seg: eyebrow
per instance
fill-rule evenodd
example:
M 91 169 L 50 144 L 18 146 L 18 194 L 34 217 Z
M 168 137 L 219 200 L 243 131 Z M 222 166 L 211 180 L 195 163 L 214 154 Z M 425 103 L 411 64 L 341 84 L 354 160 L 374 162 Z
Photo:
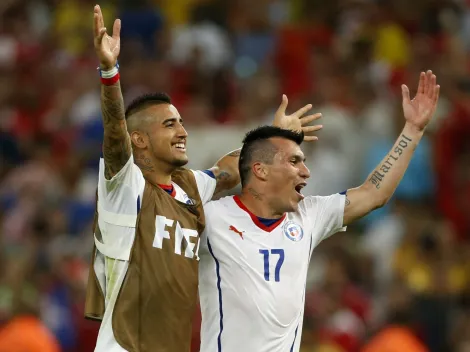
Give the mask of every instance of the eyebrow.
M 181 118 L 171 117 L 173 118 L 169 118 L 163 121 L 162 124 L 167 124 L 169 122 L 177 122 L 179 119 L 179 121 L 182 125 L 183 121 L 183 119 Z

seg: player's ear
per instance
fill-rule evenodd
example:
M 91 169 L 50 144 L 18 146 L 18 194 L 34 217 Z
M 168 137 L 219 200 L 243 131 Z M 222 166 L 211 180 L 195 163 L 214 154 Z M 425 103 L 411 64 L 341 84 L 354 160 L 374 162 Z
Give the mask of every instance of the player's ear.
M 269 172 L 267 165 L 264 164 L 259 162 L 257 162 L 252 165 L 252 172 L 257 178 L 262 180 L 266 180 Z
M 148 143 L 148 136 L 147 136 L 142 133 L 138 131 L 133 131 L 130 135 L 132 144 L 141 149 L 146 148 Z

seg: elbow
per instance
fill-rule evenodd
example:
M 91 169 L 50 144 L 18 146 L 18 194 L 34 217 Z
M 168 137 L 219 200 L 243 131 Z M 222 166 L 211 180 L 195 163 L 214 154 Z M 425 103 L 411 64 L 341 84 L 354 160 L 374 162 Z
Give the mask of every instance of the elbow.
M 361 186 L 361 189 L 364 190 L 364 194 L 368 194 L 367 195 L 364 199 L 368 199 L 367 202 L 371 211 L 384 207 L 388 202 L 390 199 L 392 195 L 384 194 L 383 190 L 379 190 L 375 187 L 367 183 Z
M 384 207 L 389 201 L 391 197 L 387 196 L 383 196 L 381 197 L 377 197 L 377 199 L 375 199 L 374 206 L 374 210 L 377 209 Z
M 380 197 L 382 198 L 378 198 L 375 203 L 375 209 L 378 209 L 383 207 L 389 202 L 390 198 L 391 197 Z

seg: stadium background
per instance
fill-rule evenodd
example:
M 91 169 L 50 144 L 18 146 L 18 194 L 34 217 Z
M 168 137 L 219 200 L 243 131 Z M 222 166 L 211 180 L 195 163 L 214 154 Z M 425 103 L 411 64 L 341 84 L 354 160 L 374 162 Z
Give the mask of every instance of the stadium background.
M 290 112 L 308 102 L 324 115 L 320 141 L 304 146 L 312 176 L 306 193 L 324 195 L 358 185 L 387 152 L 402 126 L 400 83 L 416 88 L 419 70 L 433 69 L 442 87 L 437 115 L 421 143 L 393 202 L 385 209 L 376 212 L 345 232 L 326 241 L 314 252 L 308 281 L 302 351 L 433 351 L 470 352 L 470 78 L 470 0 L 224 0 L 101 1 L 108 29 L 116 15 L 122 19 L 121 73 L 126 103 L 142 92 L 167 91 L 184 118 L 189 134 L 190 167 L 202 169 L 209 167 L 223 154 L 238 147 L 245 131 L 254 126 L 270 122 L 284 92 L 290 99 Z M 0 112 L 1 154 L 0 181 L 0 351 L 47 351 L 92 352 L 98 325 L 82 319 L 84 292 L 92 242 L 91 224 L 102 133 L 99 103 L 99 84 L 92 38 L 93 4 L 91 0 L 3 0 L 0 4 Z M 56 338 L 48 348 L 46 330 Z M 195 347 L 199 329 L 195 326 Z

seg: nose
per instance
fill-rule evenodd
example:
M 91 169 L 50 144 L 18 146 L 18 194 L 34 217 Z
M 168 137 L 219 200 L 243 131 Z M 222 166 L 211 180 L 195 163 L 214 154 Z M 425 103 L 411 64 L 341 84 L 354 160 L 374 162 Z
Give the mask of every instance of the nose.
M 181 124 L 179 124 L 178 127 L 179 127 L 177 131 L 177 137 L 181 138 L 185 138 L 189 135 L 188 134 L 183 125 Z
M 305 166 L 305 162 L 304 164 L 303 162 L 299 170 L 300 172 L 300 176 L 303 178 L 308 179 L 310 176 L 310 171 L 306 165 Z

